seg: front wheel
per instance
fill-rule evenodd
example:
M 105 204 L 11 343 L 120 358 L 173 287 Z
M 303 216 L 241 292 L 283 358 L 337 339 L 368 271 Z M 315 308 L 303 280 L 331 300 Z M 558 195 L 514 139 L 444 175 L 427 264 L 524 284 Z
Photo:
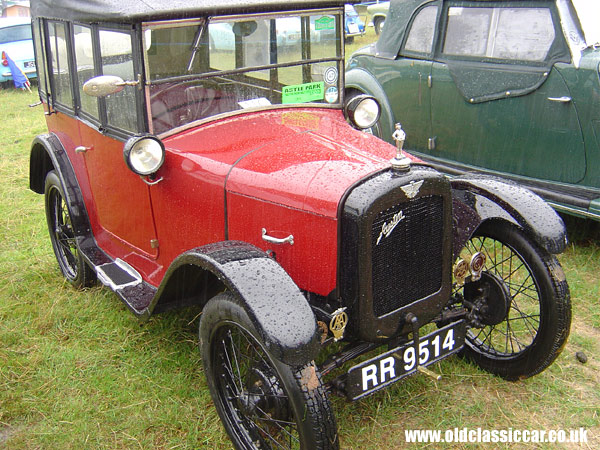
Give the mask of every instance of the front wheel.
M 332 450 L 339 447 L 335 420 L 324 387 L 321 383 L 319 374 L 313 362 L 300 367 L 292 367 L 274 358 L 263 345 L 255 327 L 238 299 L 229 292 L 216 295 L 204 308 L 200 325 L 200 340 L 205 373 L 213 401 L 226 430 L 237 449 L 279 449 Z
M 45 186 L 45 210 L 51 243 L 60 269 L 65 278 L 73 285 L 78 288 L 88 287 L 94 285 L 96 280 L 95 272 L 86 263 L 79 249 L 76 239 L 70 211 L 64 196 L 60 181 L 55 171 L 51 171 L 46 175 Z
M 464 354 L 483 368 L 508 380 L 518 380 L 538 374 L 550 365 L 557 357 L 566 343 L 571 324 L 571 310 L 569 290 L 562 268 L 556 258 L 530 240 L 520 229 L 506 222 L 489 222 L 482 225 L 461 252 L 461 258 L 467 261 L 478 251 L 486 256 L 486 263 L 480 280 L 474 281 L 469 278 L 459 292 L 475 313 L 479 324 L 478 328 L 471 328 L 467 334 Z

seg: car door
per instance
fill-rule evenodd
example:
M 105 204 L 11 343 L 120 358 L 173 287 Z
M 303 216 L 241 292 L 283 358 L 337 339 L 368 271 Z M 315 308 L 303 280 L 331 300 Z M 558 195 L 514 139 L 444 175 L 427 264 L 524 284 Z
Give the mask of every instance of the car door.
M 433 45 L 436 19 L 438 9 L 438 5 L 428 5 L 416 12 L 410 26 L 410 30 L 398 57 L 391 63 L 385 59 L 373 59 L 370 69 L 381 84 L 388 97 L 395 121 L 400 123 L 407 134 L 406 146 L 412 150 L 426 151 L 429 146 L 429 139 L 431 135 L 431 93 L 430 89 Z M 392 72 L 395 76 L 389 76 Z
M 473 166 L 529 177 L 568 183 L 579 182 L 586 173 L 585 152 L 581 129 L 568 87 L 554 65 L 569 60 L 557 15 L 550 2 L 518 7 L 491 3 L 482 6 L 446 5 L 442 16 L 440 41 L 437 60 L 432 69 L 432 137 L 435 143 L 427 155 Z
M 84 159 L 97 223 L 101 230 L 93 230 L 102 247 L 123 258 L 132 252 L 148 257 L 155 257 L 157 253 L 157 239 L 152 211 L 149 187 L 140 177 L 128 169 L 123 157 L 124 139 L 139 130 L 137 98 L 139 94 L 136 86 L 127 86 L 120 92 L 98 99 L 83 93 L 82 85 L 96 73 L 119 76 L 125 80 L 135 80 L 135 72 L 132 48 L 132 34 L 130 30 L 107 29 L 97 30 L 86 26 L 74 25 L 74 43 L 80 102 L 79 114 L 82 119 L 79 123 L 80 134 L 79 157 Z M 96 31 L 99 45 L 93 45 Z M 92 227 L 96 224 L 92 219 Z

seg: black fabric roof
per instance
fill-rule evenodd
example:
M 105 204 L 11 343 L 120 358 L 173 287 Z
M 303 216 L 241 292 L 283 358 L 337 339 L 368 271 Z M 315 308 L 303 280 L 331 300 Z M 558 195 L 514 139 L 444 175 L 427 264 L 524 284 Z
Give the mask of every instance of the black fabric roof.
M 50 18 L 71 20 L 85 22 L 136 22 L 144 20 L 170 19 L 208 15 L 237 14 L 322 7 L 340 6 L 346 3 L 355 3 L 360 0 L 292 0 L 286 1 L 276 0 L 130 0 L 31 0 L 31 15 Z

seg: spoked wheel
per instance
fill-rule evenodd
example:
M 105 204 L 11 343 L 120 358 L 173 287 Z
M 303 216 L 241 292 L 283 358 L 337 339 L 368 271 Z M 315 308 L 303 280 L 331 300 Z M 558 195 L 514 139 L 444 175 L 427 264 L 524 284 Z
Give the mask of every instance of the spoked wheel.
M 473 308 L 479 321 L 479 328 L 470 328 L 466 336 L 465 355 L 486 370 L 510 380 L 515 380 L 532 376 L 544 370 L 557 358 L 566 342 L 570 330 L 571 312 L 569 289 L 562 269 L 556 258 L 527 238 L 521 230 L 505 222 L 490 222 L 482 225 L 461 252 L 461 258 L 467 261 L 478 251 L 486 256 L 485 266 L 480 280 L 474 281 L 469 277 L 459 291 Z
M 204 309 L 200 325 L 201 346 L 206 377 L 216 407 L 227 432 L 237 449 L 338 449 L 336 425 L 327 396 L 314 363 L 295 368 L 281 362 L 272 357 L 261 342 L 255 329 L 236 297 L 229 293 L 223 293 L 212 299 Z
M 45 185 L 45 205 L 46 215 L 50 237 L 55 255 L 62 273 L 68 281 L 77 287 L 85 287 L 93 285 L 95 281 L 95 273 L 85 262 L 79 251 L 76 240 L 69 209 L 64 197 L 60 181 L 55 172 L 51 171 L 47 174 Z

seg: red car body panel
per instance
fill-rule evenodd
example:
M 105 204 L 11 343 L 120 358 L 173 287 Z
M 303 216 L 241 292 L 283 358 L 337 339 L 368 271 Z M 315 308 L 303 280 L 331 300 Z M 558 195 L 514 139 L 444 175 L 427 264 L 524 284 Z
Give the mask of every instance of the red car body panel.
M 180 254 L 192 248 L 227 239 L 245 241 L 265 250 L 269 250 L 301 288 L 323 295 L 329 294 L 336 286 L 337 266 L 337 213 L 339 202 L 349 187 L 360 179 L 389 166 L 389 160 L 396 154 L 393 147 L 369 135 L 349 127 L 341 110 L 306 108 L 290 108 L 236 115 L 201 125 L 163 139 L 167 153 L 164 165 L 156 175 L 163 180 L 151 187 L 129 170 L 123 159 L 123 143 L 98 133 L 94 128 L 60 113 L 47 116 L 49 130 L 79 130 L 77 136 L 61 136 L 79 179 L 87 184 L 81 186 L 93 231 L 99 246 L 115 259 L 120 258 L 134 266 L 151 285 L 158 286 L 171 262 Z M 272 237 L 281 238 L 294 235 L 294 244 L 270 244 L 262 239 L 262 228 Z M 76 153 L 74 149 L 77 145 L 89 148 L 85 153 Z M 190 211 L 195 211 L 195 220 L 190 220 Z
M 83 155 L 94 202 L 101 227 L 104 231 L 111 234 L 111 239 L 119 241 L 148 257 L 153 258 L 157 256 L 156 250 L 151 247 L 151 240 L 156 238 L 156 234 L 150 200 L 149 186 L 127 168 L 123 156 L 123 143 L 99 133 L 90 127 L 83 124 L 80 128 L 81 136 L 81 145 L 90 148 Z
M 169 159 L 172 153 L 185 153 L 185 160 L 194 161 L 198 166 L 194 171 L 197 175 L 207 164 L 214 165 L 211 175 L 217 175 L 211 184 L 215 187 L 216 205 L 207 216 L 213 218 L 209 227 L 215 233 L 200 239 L 198 245 L 225 239 L 224 230 L 220 220 L 215 222 L 214 217 L 222 217 L 218 212 L 224 210 L 222 189 L 226 179 L 227 201 L 228 239 L 245 241 L 265 250 L 271 250 L 278 261 L 300 287 L 322 295 L 328 295 L 336 286 L 337 236 L 337 211 L 340 200 L 349 187 L 358 180 L 388 166 L 395 153 L 394 148 L 369 135 L 350 128 L 340 110 L 292 108 L 233 116 L 164 140 Z M 173 257 L 190 248 L 191 243 L 182 241 L 171 248 L 178 236 L 168 234 L 169 250 L 161 248 L 161 260 L 166 250 Z M 278 238 L 294 236 L 294 244 L 269 244 L 262 239 L 262 228 L 271 236 Z M 203 210 L 209 205 L 191 205 L 182 202 L 182 211 Z M 162 210 L 161 201 L 157 198 L 158 188 L 153 193 L 153 204 L 157 211 Z M 172 192 L 163 198 L 169 202 L 177 195 Z M 178 189 L 182 189 L 182 180 L 177 180 Z M 158 174 L 167 173 L 169 169 L 163 168 Z M 206 201 L 206 196 L 195 201 Z M 186 228 L 186 237 L 192 234 Z M 211 149 L 209 154 L 202 148 Z

